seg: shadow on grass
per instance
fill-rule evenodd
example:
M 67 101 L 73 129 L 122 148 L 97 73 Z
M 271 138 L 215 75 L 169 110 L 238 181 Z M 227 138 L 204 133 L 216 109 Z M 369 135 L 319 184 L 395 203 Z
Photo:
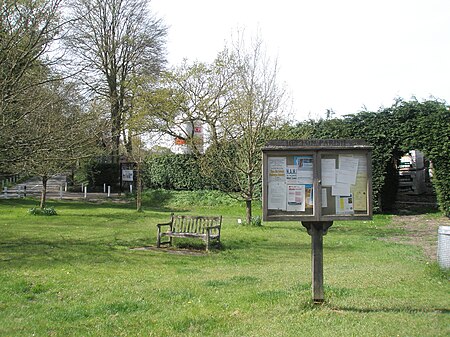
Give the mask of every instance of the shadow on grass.
M 108 200 L 108 199 L 98 201 L 66 200 L 48 200 L 46 204 L 47 207 L 52 207 L 56 209 L 61 208 L 74 210 L 97 209 L 127 209 L 131 210 L 136 209 L 135 201 L 124 198 L 119 201 Z M 13 208 L 20 207 L 26 208 L 39 207 L 39 200 L 31 198 L 24 198 L 22 199 L 8 199 L 0 200 L 0 206 L 9 206 Z M 174 212 L 174 209 L 164 205 L 163 201 L 152 200 L 145 200 L 142 206 L 145 213 L 146 208 L 148 210 L 169 213 Z M 182 209 L 176 209 L 176 213 L 187 212 L 189 210 Z
M 88 208 L 92 209 L 99 208 L 108 208 L 127 209 L 131 209 L 135 207 L 131 202 L 125 200 L 124 202 L 115 202 L 106 200 L 101 202 L 80 201 L 68 200 L 49 200 L 45 203 L 47 207 L 63 207 L 67 209 L 84 209 Z M 13 199 L 1 200 L 0 205 L 6 206 L 17 207 L 34 207 L 39 206 L 39 200 L 30 198 L 25 198 L 21 199 Z
M 397 307 L 391 308 L 387 307 L 375 308 L 368 308 L 349 306 L 332 306 L 328 307 L 325 303 L 325 307 L 326 307 L 334 311 L 341 312 L 366 313 L 410 313 L 414 314 L 427 313 L 434 313 L 443 314 L 447 315 L 450 314 L 450 308 L 437 308 L 427 309 L 421 308 L 401 307 L 395 308 Z
M 61 238 L 53 240 L 35 239 L 26 239 L 22 238 L 15 240 L 0 242 L 0 266 L 18 268 L 29 266 L 48 266 L 48 264 L 63 264 L 68 265 L 82 263 L 90 264 L 105 263 L 113 263 L 123 261 L 123 252 L 127 250 L 131 246 L 140 246 L 147 242 L 143 240 L 136 240 L 131 242 L 113 238 L 107 236 L 104 241 L 98 241 L 103 238 L 98 238 L 94 241 Z

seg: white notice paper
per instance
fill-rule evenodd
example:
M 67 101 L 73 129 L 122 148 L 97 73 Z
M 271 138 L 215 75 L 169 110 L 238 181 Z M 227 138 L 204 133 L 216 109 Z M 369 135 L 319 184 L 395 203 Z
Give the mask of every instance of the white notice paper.
M 358 168 L 358 158 L 351 157 L 339 155 L 339 168 L 340 169 L 336 170 L 337 182 L 341 183 L 352 184 L 356 184 L 356 179 Z
M 349 184 L 341 183 L 337 182 L 336 184 L 332 186 L 332 195 L 335 196 L 342 196 L 349 195 L 351 191 L 350 186 Z
M 322 188 L 322 194 L 321 192 L 322 202 L 322 207 L 324 208 L 328 207 L 327 200 L 327 192 L 326 188 Z
M 274 209 L 286 211 L 286 183 L 277 181 L 273 181 L 268 183 L 268 209 Z
M 335 185 L 336 181 L 336 160 L 334 159 L 322 159 L 321 162 L 321 175 L 322 185 L 325 186 L 331 186 Z
M 298 170 L 297 166 L 293 165 L 287 165 L 286 168 L 286 181 L 288 185 L 291 184 L 298 184 L 298 178 L 297 174 Z

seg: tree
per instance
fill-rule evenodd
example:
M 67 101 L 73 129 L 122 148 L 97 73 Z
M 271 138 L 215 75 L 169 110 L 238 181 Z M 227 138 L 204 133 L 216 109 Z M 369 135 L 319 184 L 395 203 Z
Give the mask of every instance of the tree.
M 40 87 L 44 86 L 55 78 L 48 76 L 53 62 L 45 56 L 50 49 L 62 26 L 59 13 L 61 0 L 24 1 L 14 0 L 2 0 L 0 4 L 0 164 L 0 170 L 11 170 L 11 165 L 26 158 L 27 149 L 37 141 L 28 131 L 27 119 L 38 112 L 44 103 L 39 99 Z
M 261 39 L 257 38 L 248 49 L 242 37 L 233 44 L 231 49 L 225 48 L 211 64 L 197 63 L 188 66 L 187 62 L 167 73 L 156 85 L 152 82 L 141 84 L 137 108 L 140 112 L 140 124 L 150 131 L 157 131 L 161 133 L 186 140 L 188 144 L 194 141 L 192 133 L 186 132 L 185 124 L 200 122 L 207 127 L 209 148 L 203 157 L 197 150 L 198 159 L 202 162 L 203 172 L 218 188 L 228 192 L 237 192 L 247 203 L 247 223 L 252 221 L 252 201 L 257 196 L 261 178 L 261 148 L 273 130 L 280 122 L 284 122 L 281 111 L 285 94 L 284 89 L 277 84 L 278 66 L 265 55 Z
M 164 45 L 167 30 L 162 21 L 151 16 L 145 0 L 73 0 L 70 6 L 70 17 L 73 21 L 72 28 L 66 36 L 66 43 L 79 69 L 80 78 L 94 96 L 102 98 L 108 102 L 111 136 L 111 154 L 112 162 L 117 163 L 119 159 L 119 148 L 121 132 L 128 152 L 131 152 L 132 143 L 131 138 L 127 136 L 125 122 L 128 114 L 132 114 L 132 96 L 130 85 L 133 77 L 145 75 L 157 75 L 165 62 Z
M 232 181 L 232 185 L 246 202 L 246 215 L 247 223 L 251 223 L 252 217 L 252 202 L 258 194 L 262 178 L 261 169 L 261 148 L 270 137 L 270 132 L 283 122 L 282 108 L 285 91 L 278 83 L 278 67 L 276 62 L 272 63 L 270 59 L 264 53 L 262 41 L 258 37 L 248 48 L 241 36 L 234 44 L 229 59 L 233 61 L 229 64 L 233 69 L 233 81 L 227 99 L 230 103 L 226 113 L 220 121 L 222 131 L 217 146 L 210 151 L 210 158 L 206 161 L 207 167 L 213 162 L 217 163 Z M 221 176 L 214 174 L 210 176 L 219 186 L 223 185 Z
M 36 141 L 29 144 L 26 153 L 26 158 L 14 164 L 16 171 L 23 171 L 29 174 L 41 177 L 43 186 L 40 203 L 41 208 L 45 208 L 47 191 L 47 181 L 52 175 L 63 172 L 71 167 L 76 161 L 99 153 L 99 140 L 101 133 L 101 122 L 95 113 L 83 111 L 80 105 L 81 100 L 74 84 L 60 81 L 53 81 L 44 86 L 39 87 L 39 98 L 43 103 L 35 113 L 28 115 L 25 121 L 29 136 Z
M 147 131 L 163 133 L 173 138 L 184 141 L 192 150 L 194 154 L 198 155 L 203 151 L 195 144 L 194 129 L 196 125 L 206 126 L 209 138 L 205 142 L 214 145 L 218 143 L 221 122 L 225 117 L 231 103 L 230 98 L 231 86 L 236 68 L 232 66 L 231 54 L 226 49 L 221 52 L 211 64 L 196 62 L 190 64 L 185 60 L 181 65 L 163 73 L 156 83 L 150 80 L 141 82 L 138 86 L 138 101 L 137 105 L 140 112 L 137 116 L 140 125 Z

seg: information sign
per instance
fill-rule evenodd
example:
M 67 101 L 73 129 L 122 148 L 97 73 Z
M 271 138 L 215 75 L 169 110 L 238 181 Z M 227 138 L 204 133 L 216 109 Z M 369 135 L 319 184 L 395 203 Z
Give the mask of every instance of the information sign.
M 371 219 L 372 213 L 371 146 L 360 140 L 279 140 L 269 142 L 263 150 L 263 221 L 301 221 L 303 225 L 311 236 L 312 278 L 313 301 L 320 303 L 324 301 L 323 278 L 323 237 L 332 225 L 334 220 L 358 220 Z
M 370 219 L 372 215 L 371 147 L 361 140 L 313 140 L 281 141 L 270 141 L 263 150 L 263 221 L 325 221 L 357 219 Z

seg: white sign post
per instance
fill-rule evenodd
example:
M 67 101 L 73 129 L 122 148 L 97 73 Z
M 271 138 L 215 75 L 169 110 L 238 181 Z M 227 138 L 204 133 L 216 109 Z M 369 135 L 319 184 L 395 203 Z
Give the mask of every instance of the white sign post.
M 133 170 L 123 169 L 122 172 L 122 181 L 125 182 L 133 182 L 133 178 L 134 178 L 133 174 Z

